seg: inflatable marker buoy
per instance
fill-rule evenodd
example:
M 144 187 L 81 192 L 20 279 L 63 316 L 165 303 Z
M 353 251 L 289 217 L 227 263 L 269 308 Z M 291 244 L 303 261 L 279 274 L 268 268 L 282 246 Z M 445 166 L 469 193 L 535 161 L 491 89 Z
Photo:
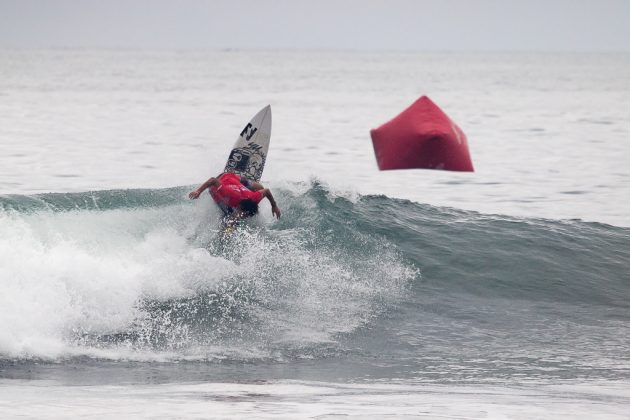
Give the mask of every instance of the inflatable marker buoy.
M 465 134 L 443 111 L 426 96 L 422 96 L 408 108 L 390 121 L 375 129 L 371 130 L 371 136 L 377 162 L 380 170 L 403 169 L 437 169 L 455 171 L 474 171 Z

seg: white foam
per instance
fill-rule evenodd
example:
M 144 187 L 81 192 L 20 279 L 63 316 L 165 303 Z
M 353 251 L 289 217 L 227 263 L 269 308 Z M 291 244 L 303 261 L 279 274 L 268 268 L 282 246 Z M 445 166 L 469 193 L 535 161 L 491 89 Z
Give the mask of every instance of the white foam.
M 82 354 L 93 357 L 145 360 L 270 357 L 280 348 L 334 342 L 337 334 L 351 332 L 387 309 L 387 302 L 394 302 L 417 272 L 401 262 L 394 251 L 381 246 L 377 255 L 367 255 L 359 261 L 340 250 L 305 243 L 322 239 L 305 235 L 302 229 L 266 230 L 263 225 L 273 222 L 263 217 L 232 237 L 231 252 L 218 253 L 208 246 L 216 232 L 208 227 L 217 225 L 217 213 L 205 201 L 193 206 L 183 205 L 158 208 L 56 212 L 44 211 L 28 214 L 0 212 L 0 282 L 4 285 L 0 298 L 0 353 L 3 357 L 56 358 Z M 204 293 L 215 293 L 221 302 L 217 331 L 203 331 L 215 347 L 199 345 L 189 331 L 190 321 L 171 318 L 169 309 L 155 314 L 142 303 L 148 301 L 168 302 L 195 297 Z M 145 343 L 120 342 L 104 345 L 98 337 L 135 333 L 146 335 Z M 237 318 L 232 319 L 231 311 L 243 311 L 259 325 L 240 325 Z M 153 351 L 149 342 L 156 334 L 167 339 L 164 350 Z M 231 334 L 248 342 L 240 347 L 230 341 Z M 237 295 L 242 292 L 250 296 L 241 302 Z
M 134 320 L 141 317 L 137 303 L 142 298 L 163 299 L 187 296 L 204 287 L 210 287 L 239 268 L 229 261 L 211 255 L 205 249 L 189 244 L 185 235 L 187 228 L 185 219 L 191 215 L 178 207 L 170 211 L 184 213 L 179 226 L 160 220 L 169 214 L 162 210 L 108 211 L 53 213 L 46 212 L 30 215 L 0 213 L 0 279 L 3 285 L 3 292 L 0 296 L 0 353 L 9 356 L 57 357 L 70 349 L 72 341 L 68 338 L 78 334 L 106 334 L 125 331 Z

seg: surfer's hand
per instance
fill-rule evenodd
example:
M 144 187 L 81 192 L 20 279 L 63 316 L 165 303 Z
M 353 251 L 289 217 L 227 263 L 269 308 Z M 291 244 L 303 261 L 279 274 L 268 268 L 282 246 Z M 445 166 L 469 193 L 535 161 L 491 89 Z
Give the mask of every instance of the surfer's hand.
M 189 198 L 192 199 L 196 199 L 200 196 L 200 192 L 197 190 L 196 190 L 189 193 Z
M 279 219 L 281 215 L 280 209 L 276 206 L 273 206 L 272 209 L 272 214 L 278 218 Z

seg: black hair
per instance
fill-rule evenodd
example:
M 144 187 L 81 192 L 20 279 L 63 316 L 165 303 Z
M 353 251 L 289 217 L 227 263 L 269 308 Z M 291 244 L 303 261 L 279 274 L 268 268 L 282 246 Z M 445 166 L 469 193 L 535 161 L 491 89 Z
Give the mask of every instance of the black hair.
M 254 215 L 258 213 L 258 203 L 257 203 L 250 199 L 245 199 L 240 202 L 239 207 L 242 212 L 248 217 L 254 216 Z

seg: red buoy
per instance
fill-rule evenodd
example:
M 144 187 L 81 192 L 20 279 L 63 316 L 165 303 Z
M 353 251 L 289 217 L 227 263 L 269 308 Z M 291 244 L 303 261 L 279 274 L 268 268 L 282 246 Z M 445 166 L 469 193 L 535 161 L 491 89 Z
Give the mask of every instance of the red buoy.
M 375 129 L 371 130 L 371 135 L 376 158 L 380 170 L 403 169 L 411 169 L 416 168 L 474 172 L 465 134 L 441 109 L 426 96 L 422 96 L 408 108 L 390 121 Z

